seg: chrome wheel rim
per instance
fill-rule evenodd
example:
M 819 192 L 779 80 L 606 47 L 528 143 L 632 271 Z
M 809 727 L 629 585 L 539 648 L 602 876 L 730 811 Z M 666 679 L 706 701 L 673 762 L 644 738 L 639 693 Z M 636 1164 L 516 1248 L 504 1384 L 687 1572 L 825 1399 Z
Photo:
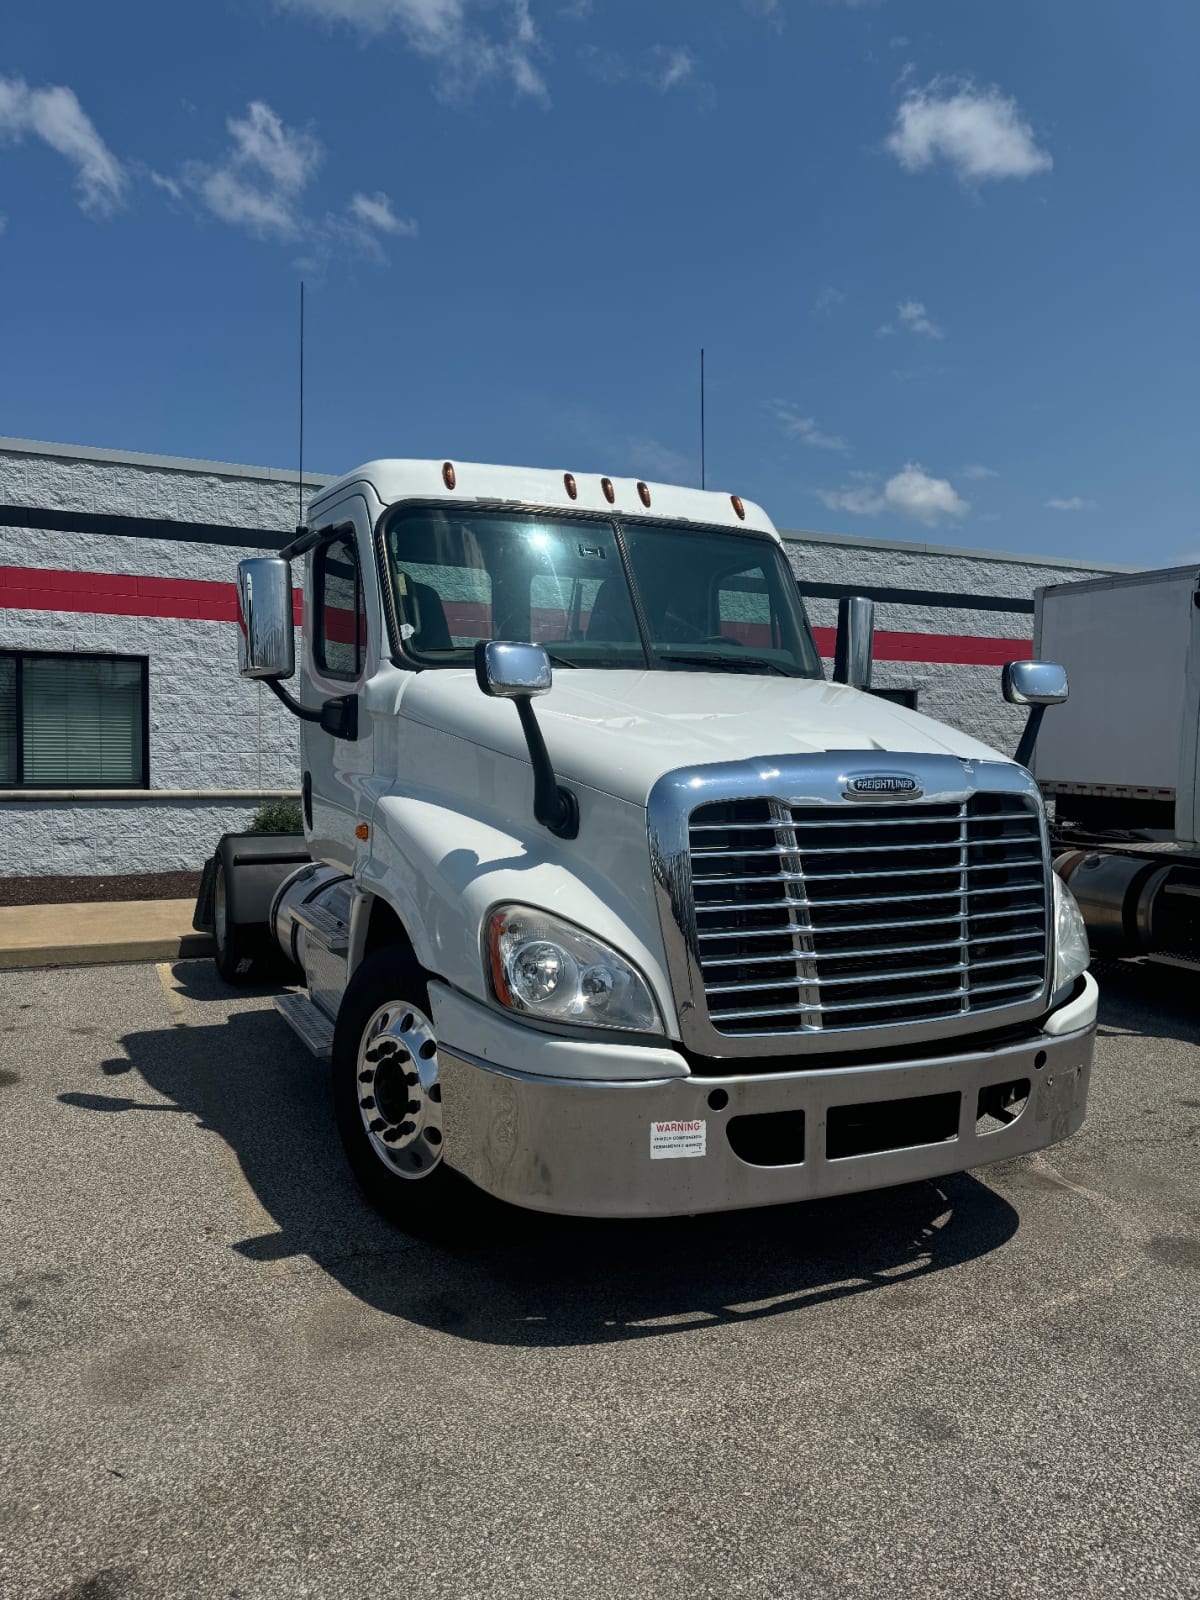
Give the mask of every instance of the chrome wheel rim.
M 397 1176 L 417 1180 L 428 1176 L 442 1160 L 441 1095 L 434 1030 L 427 1016 L 416 1007 L 399 1000 L 377 1008 L 364 1030 L 357 1058 L 355 1087 L 363 1126 L 375 1155 Z

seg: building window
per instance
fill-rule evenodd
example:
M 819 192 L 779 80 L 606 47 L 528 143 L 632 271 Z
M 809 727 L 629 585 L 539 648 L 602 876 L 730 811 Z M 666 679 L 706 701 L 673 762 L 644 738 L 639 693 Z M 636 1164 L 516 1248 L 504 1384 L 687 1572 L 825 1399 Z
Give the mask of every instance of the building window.
M 0 652 L 0 786 L 14 788 L 148 788 L 148 711 L 147 666 L 145 658 Z
M 361 674 L 365 652 L 365 610 L 355 534 L 351 531 L 336 536 L 319 548 L 314 559 L 314 606 L 317 624 L 314 654 L 318 667 L 329 677 L 356 679 Z
M 869 692 L 874 696 L 916 711 L 918 704 L 918 690 L 914 688 L 894 687 L 873 687 Z

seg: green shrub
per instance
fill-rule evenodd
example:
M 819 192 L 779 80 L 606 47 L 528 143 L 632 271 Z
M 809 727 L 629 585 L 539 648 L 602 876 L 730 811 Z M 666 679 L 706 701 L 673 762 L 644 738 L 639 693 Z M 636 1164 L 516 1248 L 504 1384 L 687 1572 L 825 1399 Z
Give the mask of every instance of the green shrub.
M 255 833 L 301 834 L 303 830 L 300 802 L 294 799 L 280 799 L 266 802 L 257 809 L 249 825 L 248 832 Z

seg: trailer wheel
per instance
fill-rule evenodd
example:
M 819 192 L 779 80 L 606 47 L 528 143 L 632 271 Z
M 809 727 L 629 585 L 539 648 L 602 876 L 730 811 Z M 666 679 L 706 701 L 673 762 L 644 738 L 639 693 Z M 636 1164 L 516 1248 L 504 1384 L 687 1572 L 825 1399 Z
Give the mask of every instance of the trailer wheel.
M 407 950 L 390 945 L 368 955 L 349 983 L 339 1010 L 332 1051 L 332 1086 L 336 1119 L 347 1158 L 363 1192 L 378 1211 L 407 1230 L 426 1231 L 451 1225 L 467 1203 L 470 1186 L 445 1164 L 442 1137 L 441 1090 L 426 975 Z
M 214 959 L 219 975 L 229 985 L 243 985 L 251 980 L 256 959 L 262 953 L 260 944 L 231 918 L 228 889 L 224 864 L 219 854 L 216 859 L 213 886 L 213 921 Z

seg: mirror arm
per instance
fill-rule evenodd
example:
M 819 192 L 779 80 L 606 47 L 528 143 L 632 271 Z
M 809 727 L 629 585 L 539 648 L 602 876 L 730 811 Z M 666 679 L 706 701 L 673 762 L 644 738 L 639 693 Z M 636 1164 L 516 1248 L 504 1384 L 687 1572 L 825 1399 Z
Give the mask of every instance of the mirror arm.
M 575 794 L 558 784 L 542 733 L 528 695 L 514 697 L 528 750 L 534 778 L 534 818 L 558 837 L 569 839 L 577 837 L 579 827 L 579 809 Z
M 267 678 L 262 680 L 273 692 L 289 712 L 301 720 L 320 724 L 322 713 L 318 710 L 312 710 L 304 707 L 274 678 Z
M 1020 739 L 1014 758 L 1017 764 L 1028 768 L 1031 760 L 1041 724 L 1046 708 L 1044 704 L 1030 705 L 1028 718 Z

